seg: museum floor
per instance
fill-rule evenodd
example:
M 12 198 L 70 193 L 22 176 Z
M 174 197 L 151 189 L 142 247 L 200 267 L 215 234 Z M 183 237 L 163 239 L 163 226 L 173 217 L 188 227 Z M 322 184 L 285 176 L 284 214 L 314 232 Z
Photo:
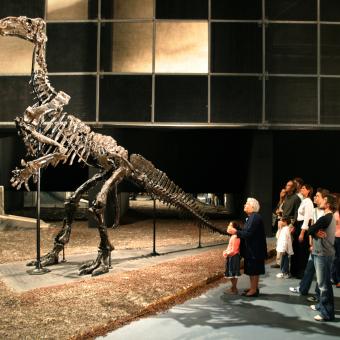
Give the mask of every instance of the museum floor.
M 255 299 L 251 299 L 237 295 L 230 295 L 223 293 L 227 284 L 221 284 L 199 296 L 174 307 L 163 313 L 136 321 L 112 332 L 104 337 L 98 337 L 97 340 L 119 340 L 128 339 L 151 340 L 172 340 L 177 339 L 186 340 L 231 339 L 236 340 L 248 339 L 257 340 L 270 339 L 281 340 L 292 339 L 297 340 L 310 339 L 335 340 L 339 338 L 340 330 L 340 289 L 334 288 L 336 312 L 336 321 L 325 323 L 315 322 L 313 318 L 317 313 L 308 308 L 311 303 L 307 301 L 305 296 L 300 296 L 289 292 L 289 287 L 297 285 L 298 281 L 294 279 L 280 279 L 276 278 L 277 269 L 273 269 L 268 265 L 266 269 L 267 273 L 261 280 L 261 295 Z M 247 288 L 249 279 L 243 275 L 239 282 L 239 288 Z M 311 292 L 315 291 L 313 286 Z

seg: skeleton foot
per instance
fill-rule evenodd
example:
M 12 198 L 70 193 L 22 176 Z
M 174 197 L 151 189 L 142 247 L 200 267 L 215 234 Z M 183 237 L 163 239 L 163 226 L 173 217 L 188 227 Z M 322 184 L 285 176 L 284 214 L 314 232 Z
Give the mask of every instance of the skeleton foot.
M 109 272 L 109 256 L 107 252 L 104 256 L 101 250 L 100 250 L 96 259 L 96 260 L 88 262 L 82 265 L 79 269 L 79 275 L 86 275 L 90 274 L 93 276 L 95 276 L 103 274 Z
M 54 253 L 55 252 L 51 252 L 41 257 L 40 261 L 42 266 L 48 266 L 56 264 L 58 264 L 58 254 Z M 32 260 L 25 265 L 28 266 L 36 266 L 37 262 L 36 260 Z

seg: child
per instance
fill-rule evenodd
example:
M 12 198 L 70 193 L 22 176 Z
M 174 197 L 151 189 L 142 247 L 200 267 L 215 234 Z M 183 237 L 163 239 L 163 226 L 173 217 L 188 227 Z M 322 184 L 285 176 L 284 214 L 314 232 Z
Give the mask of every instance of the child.
M 225 269 L 225 277 L 229 278 L 232 284 L 232 286 L 229 290 L 225 291 L 232 294 L 237 294 L 238 292 L 237 285 L 238 277 L 241 276 L 240 271 L 240 237 L 239 239 L 236 234 L 231 236 L 228 245 L 227 249 L 223 252 L 223 256 L 226 257 Z M 235 222 L 230 222 L 228 227 L 230 226 L 236 229 L 240 229 L 239 225 Z
M 277 245 L 276 249 L 277 253 L 281 253 L 281 261 L 280 268 L 281 272 L 276 275 L 277 278 L 290 278 L 290 256 L 294 254 L 292 246 L 291 228 L 290 224 L 290 220 L 287 218 L 282 218 L 281 220 L 282 224 L 281 228 L 277 231 Z

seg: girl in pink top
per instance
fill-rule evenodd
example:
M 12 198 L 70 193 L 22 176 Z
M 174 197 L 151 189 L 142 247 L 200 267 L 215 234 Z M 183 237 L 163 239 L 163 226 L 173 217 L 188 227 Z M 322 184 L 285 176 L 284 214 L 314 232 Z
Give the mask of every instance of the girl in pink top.
M 240 238 L 238 238 L 236 234 L 231 236 L 228 245 L 227 249 L 223 252 L 223 256 L 226 257 L 225 270 L 225 277 L 230 279 L 232 285 L 230 289 L 225 292 L 233 294 L 237 294 L 238 292 L 237 285 L 238 277 L 241 276 L 240 271 Z M 228 227 L 230 226 L 236 229 L 240 229 L 239 225 L 235 222 L 230 222 Z

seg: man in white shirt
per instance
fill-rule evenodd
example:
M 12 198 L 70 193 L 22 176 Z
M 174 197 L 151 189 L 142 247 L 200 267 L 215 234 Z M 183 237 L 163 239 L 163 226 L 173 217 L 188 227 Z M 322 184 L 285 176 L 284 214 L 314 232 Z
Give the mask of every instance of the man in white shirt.
M 311 286 L 315 273 L 315 268 L 314 263 L 313 256 L 314 255 L 310 254 L 304 273 L 303 277 L 297 287 L 290 287 L 289 290 L 294 293 L 297 293 L 301 295 L 308 295 L 309 290 Z M 319 208 L 324 196 L 330 192 L 326 189 L 318 188 L 316 193 L 314 197 L 314 202 L 316 205 L 313 212 L 313 223 L 315 223 L 320 217 L 324 215 L 324 210 Z M 317 296 L 312 296 L 306 299 L 311 302 L 314 302 L 318 301 L 318 296 L 320 296 L 320 292 L 318 287 L 316 284 L 315 292 Z

